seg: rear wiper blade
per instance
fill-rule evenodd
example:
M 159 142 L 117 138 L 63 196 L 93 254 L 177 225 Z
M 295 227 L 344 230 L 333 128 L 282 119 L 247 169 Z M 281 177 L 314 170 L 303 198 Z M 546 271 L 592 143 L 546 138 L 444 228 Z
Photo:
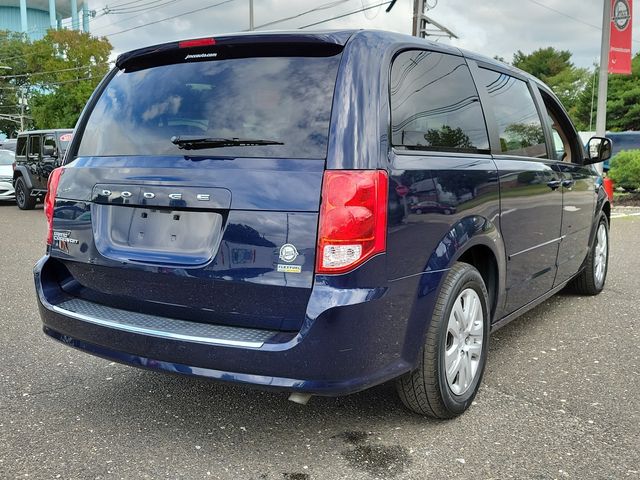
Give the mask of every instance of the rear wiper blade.
M 284 145 L 284 143 L 272 140 L 258 139 L 234 138 L 217 138 L 207 137 L 185 136 L 174 136 L 170 139 L 172 143 L 178 146 L 178 148 L 187 150 L 213 148 L 218 148 L 234 146 L 253 146 L 276 145 Z

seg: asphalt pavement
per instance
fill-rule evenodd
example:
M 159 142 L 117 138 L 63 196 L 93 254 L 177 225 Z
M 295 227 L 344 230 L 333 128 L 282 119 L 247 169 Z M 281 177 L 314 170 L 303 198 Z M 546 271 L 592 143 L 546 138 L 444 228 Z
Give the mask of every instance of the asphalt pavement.
M 423 418 L 404 410 L 391 383 L 352 396 L 337 398 L 313 398 L 306 407 L 288 402 L 285 394 L 253 390 L 191 378 L 165 375 L 127 367 L 81 353 L 47 338 L 41 331 L 32 278 L 32 266 L 44 251 L 45 221 L 42 209 L 24 212 L 10 205 L 0 207 L 0 478 L 71 479 L 197 479 L 204 478 L 277 480 L 358 479 L 530 478 L 539 479 L 567 478 L 584 479 L 640 478 L 640 216 L 613 219 L 611 263 L 605 292 L 594 298 L 561 293 L 494 334 L 491 339 L 487 371 L 475 404 L 462 416 L 446 423 Z

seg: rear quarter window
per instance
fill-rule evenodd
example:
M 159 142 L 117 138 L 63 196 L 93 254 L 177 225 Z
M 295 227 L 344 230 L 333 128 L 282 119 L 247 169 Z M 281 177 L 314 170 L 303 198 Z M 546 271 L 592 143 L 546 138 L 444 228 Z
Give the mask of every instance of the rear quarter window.
M 77 156 L 197 155 L 303 158 L 326 158 L 332 101 L 340 55 L 313 57 L 271 57 L 226 59 L 170 64 L 130 72 L 119 71 L 104 90 L 89 117 L 78 148 Z M 185 137 L 259 139 L 280 142 L 284 145 L 226 147 L 211 149 L 181 150 L 170 140 L 175 136 Z
M 17 139 L 16 148 L 16 156 L 20 156 L 22 157 L 26 156 L 27 144 L 27 138 L 25 135 L 24 137 L 20 137 Z
M 400 53 L 392 63 L 390 93 L 392 142 L 395 147 L 407 149 L 464 152 L 476 153 L 481 152 L 489 153 L 489 142 L 484 118 L 477 91 L 468 67 L 463 58 L 431 51 L 413 50 Z
M 526 81 L 496 71 L 480 68 L 479 73 L 480 81 L 486 89 L 490 98 L 499 133 L 500 147 L 503 154 L 508 155 L 541 158 L 548 158 L 547 148 L 541 119 Z

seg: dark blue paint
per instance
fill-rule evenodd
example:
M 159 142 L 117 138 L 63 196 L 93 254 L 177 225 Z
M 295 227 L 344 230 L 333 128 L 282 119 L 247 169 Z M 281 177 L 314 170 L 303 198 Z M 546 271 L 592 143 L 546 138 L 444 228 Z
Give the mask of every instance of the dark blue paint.
M 55 244 L 35 267 L 35 282 L 45 333 L 78 349 L 135 366 L 268 387 L 331 395 L 358 391 L 401 375 L 416 366 L 438 293 L 451 265 L 473 251 L 495 265 L 492 318 L 494 323 L 577 272 L 594 235 L 593 220 L 609 205 L 597 177 L 590 168 L 560 166 L 554 160 L 531 162 L 497 155 L 495 138 L 491 138 L 493 154 L 476 155 L 392 150 L 389 144 L 389 64 L 396 53 L 408 48 L 427 48 L 461 56 L 457 49 L 385 32 L 303 34 L 295 41 L 345 44 L 334 97 L 327 160 L 214 157 L 78 157 L 69 162 L 61 181 L 55 211 L 54 229 L 69 231 L 78 245 Z M 125 263 L 98 251 L 92 225 L 97 211 L 111 202 L 95 198 L 95 185 L 130 186 L 193 192 L 200 188 L 226 189 L 231 198 L 205 208 L 189 202 L 190 209 L 220 213 L 224 217 L 221 244 L 214 258 L 202 265 L 171 266 L 171 253 L 165 266 L 150 258 Z M 316 235 L 322 178 L 325 169 L 383 168 L 389 172 L 387 252 L 376 256 L 348 275 L 314 275 Z M 146 337 L 80 322 L 51 311 L 50 306 L 70 296 L 129 310 L 202 322 L 277 330 L 281 333 L 259 348 L 218 347 Z M 286 242 L 296 245 L 301 274 L 277 273 L 279 247 Z M 564 235 L 573 243 L 525 253 L 534 235 L 550 239 Z M 563 202 L 564 187 L 549 188 L 549 180 L 575 179 Z M 260 34 L 258 40 L 284 42 L 292 36 Z M 119 59 L 123 64 L 150 53 L 149 49 Z M 563 205 L 579 208 L 563 215 Z M 251 35 L 240 38 L 246 44 L 257 38 Z M 496 129 L 489 124 L 490 137 Z M 146 207 L 170 208 L 160 204 Z

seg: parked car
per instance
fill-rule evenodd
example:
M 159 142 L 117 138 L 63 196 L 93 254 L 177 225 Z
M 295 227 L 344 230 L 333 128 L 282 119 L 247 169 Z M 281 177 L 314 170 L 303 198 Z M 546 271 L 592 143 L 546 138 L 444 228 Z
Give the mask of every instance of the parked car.
M 20 133 L 17 138 L 15 158 L 16 166 L 13 175 L 16 202 L 19 208 L 23 210 L 33 209 L 38 201 L 43 200 L 47 190 L 48 177 L 52 170 L 60 166 L 66 150 L 72 137 L 73 130 L 67 129 L 58 129 L 56 130 L 39 130 Z
M 606 135 L 612 142 L 612 152 L 611 157 L 615 157 L 620 152 L 624 150 L 640 150 L 640 131 L 626 131 L 624 132 L 607 132 Z M 593 132 L 579 132 L 584 145 L 595 133 Z M 603 163 L 603 168 L 606 173 L 609 169 L 610 161 L 608 160 Z
M 427 200 L 425 201 L 419 202 L 410 206 L 411 212 L 420 215 L 426 213 L 442 213 L 447 215 L 455 211 L 455 206 L 434 201 Z
M 17 139 L 5 139 L 4 141 L 0 142 L 0 149 L 9 150 L 15 153 Z
M 0 201 L 13 201 L 15 197 L 13 183 L 13 166 L 15 159 L 13 151 L 0 149 Z
M 548 87 L 518 69 L 456 48 L 386 31 L 243 34 L 170 43 L 125 53 L 96 91 L 79 121 L 63 167 L 52 173 L 45 208 L 48 224 L 48 250 L 33 271 L 45 334 L 83 351 L 134 366 L 289 391 L 291 400 L 304 403 L 313 395 L 347 395 L 396 378 L 401 400 L 415 412 L 441 418 L 457 416 L 469 407 L 483 378 L 489 334 L 570 284 L 580 293 L 594 295 L 603 289 L 607 273 L 610 205 L 593 164 L 609 158 L 611 141 L 592 138 L 593 156 L 588 156 L 564 108 Z M 410 199 L 430 196 L 457 208 L 411 214 Z

